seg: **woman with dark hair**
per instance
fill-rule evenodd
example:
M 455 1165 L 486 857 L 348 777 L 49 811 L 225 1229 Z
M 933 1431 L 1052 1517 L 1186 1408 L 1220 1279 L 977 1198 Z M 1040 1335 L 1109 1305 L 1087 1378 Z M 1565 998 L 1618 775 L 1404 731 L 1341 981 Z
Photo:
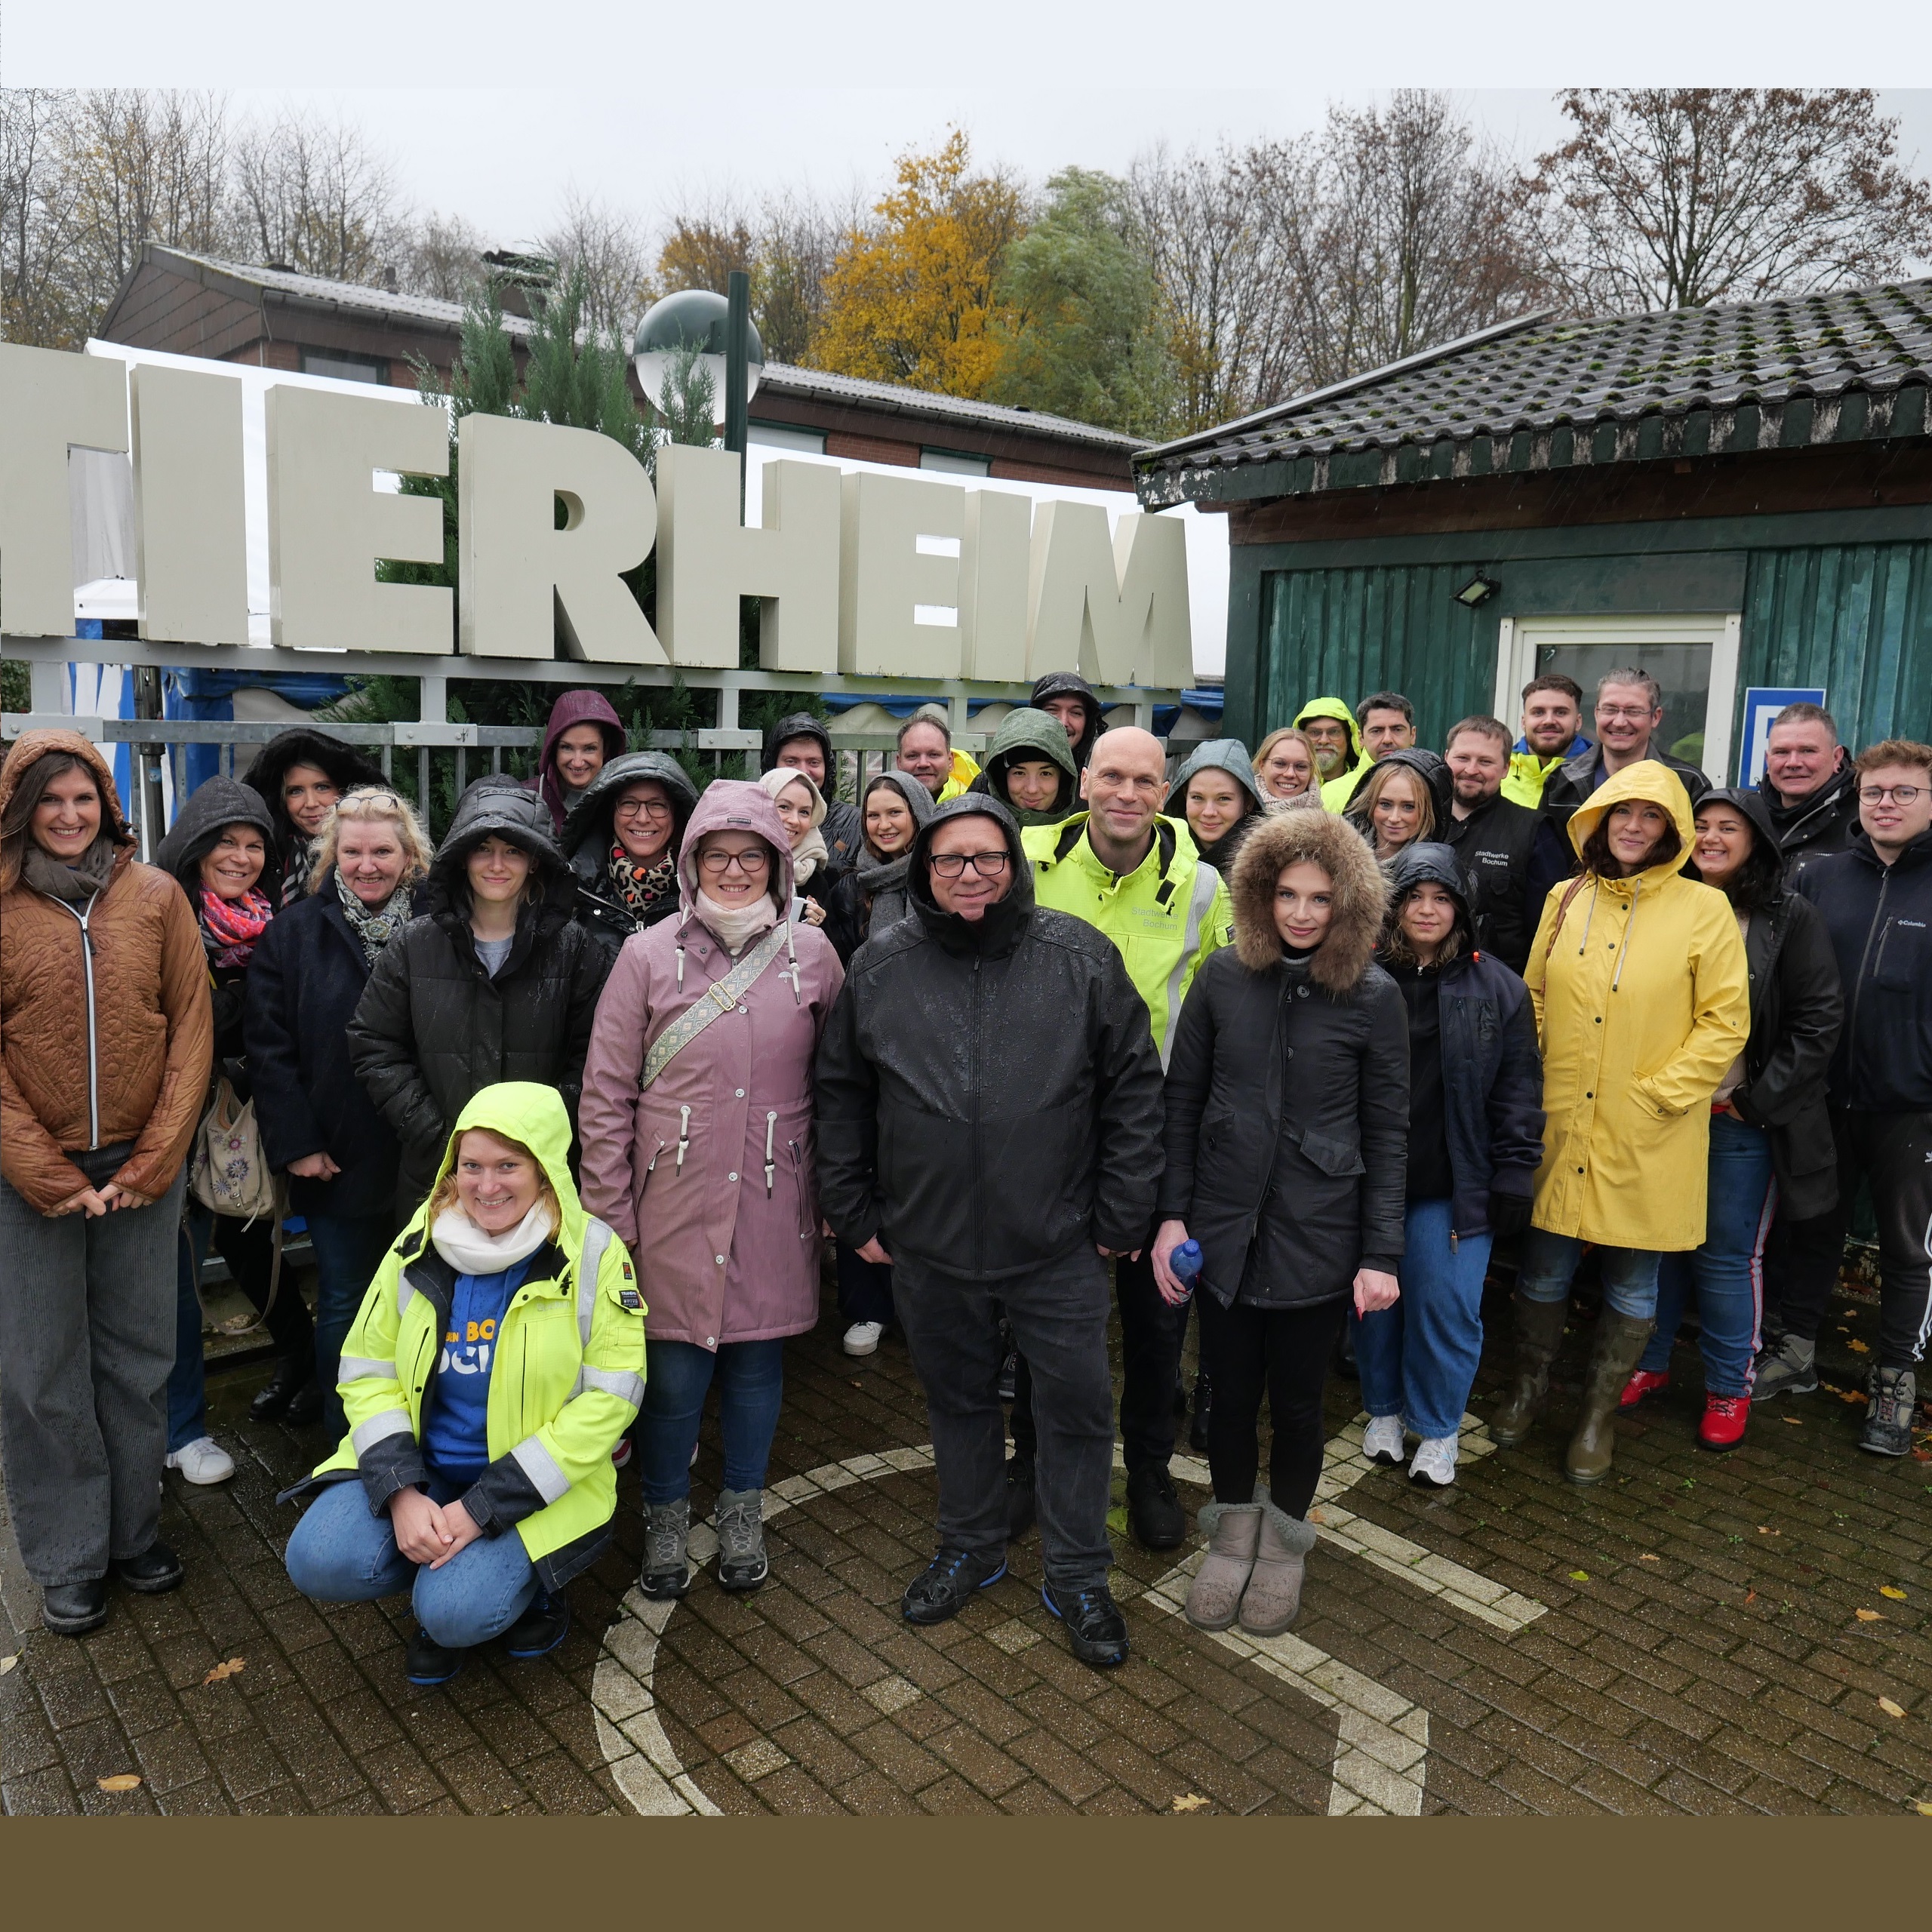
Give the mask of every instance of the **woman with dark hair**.
M 567 691 L 557 697 L 549 715 L 536 774 L 529 783 L 546 804 L 555 834 L 563 834 L 571 808 L 583 795 L 606 764 L 623 754 L 627 743 L 624 728 L 614 708 L 600 691 L 588 688 Z
M 839 881 L 832 915 L 857 935 L 855 946 L 909 915 L 906 875 L 914 837 L 936 809 L 933 795 L 914 774 L 895 769 L 876 775 L 864 786 L 860 802 L 865 849 L 859 865 Z
M 1752 1011 L 1749 1041 L 1720 1080 L 1711 1100 L 1706 1233 L 1693 1253 L 1667 1254 L 1660 1272 L 1656 1331 L 1623 1392 L 1620 1407 L 1626 1413 L 1669 1386 L 1671 1354 L 1686 1299 L 1695 1290 L 1706 1393 L 1697 1441 L 1714 1451 L 1735 1447 L 1748 1423 L 1762 1312 L 1764 1247 L 1775 1211 L 1801 1221 L 1829 1212 L 1838 1199 L 1836 1167 L 1826 1095 L 1828 1071 L 1844 1017 L 1837 960 L 1822 918 L 1808 902 L 1784 888 L 1784 863 L 1764 795 L 1752 788 L 1709 792 L 1697 804 L 1691 857 L 1701 879 L 1728 899 L 1745 945 Z
M 1346 808 L 1346 816 L 1370 845 L 1377 860 L 1386 865 L 1405 846 L 1435 839 L 1447 822 L 1453 802 L 1453 779 L 1444 761 L 1433 752 L 1408 746 L 1392 752 L 1364 771 Z
M 1689 798 L 1674 771 L 1647 759 L 1616 773 L 1573 814 L 1565 830 L 1583 870 L 1549 890 L 1524 976 L 1537 1010 L 1544 1065 L 1545 1149 L 1529 1232 L 1522 1241 L 1514 1301 L 1515 1361 L 1507 1394 L 1490 1424 L 1493 1439 L 1509 1447 L 1527 1436 L 1547 1392 L 1549 1367 L 1561 1340 L 1571 1281 L 1587 1244 L 1597 1247 L 1603 1292 L 1580 1414 L 1565 1459 L 1571 1481 L 1594 1484 L 1611 1472 L 1618 1400 L 1652 1334 L 1662 1256 L 1695 1249 L 1706 1238 L 1711 1097 L 1746 1043 L 1750 1030 L 1746 955 L 1733 909 L 1721 893 L 1682 876 L 1678 867 L 1694 832 Z
M 506 1080 L 556 1086 L 574 1121 L 593 1017 L 611 955 L 575 918 L 576 881 L 551 835 L 549 809 L 531 790 L 478 783 L 465 792 L 428 875 L 427 909 L 383 948 L 346 1032 L 352 1067 L 401 1145 L 398 1218 L 412 1214 L 434 1180 L 455 1119 L 474 1094 Z
M 251 786 L 217 775 L 195 789 L 155 853 L 156 862 L 175 877 L 196 915 L 211 982 L 214 1060 L 213 1101 L 224 1078 L 240 1103 L 255 1098 L 243 1029 L 251 963 L 275 917 L 275 906 L 260 885 L 274 841 L 269 808 Z M 265 1321 L 275 1352 L 274 1372 L 251 1401 L 251 1414 L 257 1421 L 280 1418 L 298 1427 L 313 1423 L 321 1413 L 322 1395 L 315 1382 L 312 1324 L 300 1294 L 278 1266 L 275 1217 L 272 1212 L 245 1219 L 192 1202 L 186 1226 L 190 1254 L 175 1376 L 171 1383 L 171 1411 L 180 1414 L 202 1382 L 202 1343 L 198 1295 L 201 1256 L 211 1243 L 227 1265 L 235 1282 Z M 170 1463 L 183 1467 L 195 1441 L 170 1443 Z
M 1240 740 L 1228 738 L 1205 742 L 1192 752 L 1177 774 L 1162 810 L 1167 818 L 1185 817 L 1201 859 L 1226 879 L 1231 878 L 1234 865 L 1248 836 L 1263 820 L 1264 807 L 1252 758 Z
M 1065 725 L 1060 718 L 1045 711 L 1022 706 L 1015 709 L 1000 723 L 989 745 L 981 772 L 968 788 L 971 792 L 990 796 L 1004 804 L 1022 828 L 1059 823 L 1078 808 L 1078 768 Z
M 1401 994 L 1373 959 L 1388 900 L 1383 877 L 1355 831 L 1328 814 L 1292 810 L 1266 819 L 1246 842 L 1232 883 L 1235 945 L 1212 953 L 1195 975 L 1183 1010 L 1166 1081 L 1165 1168 L 1160 1186 L 1152 1262 L 1159 1292 L 1175 1306 L 1189 1297 L 1172 1269 L 1174 1251 L 1192 1236 L 1203 1251 L 1199 1295 L 1202 1354 L 1214 1393 L 1208 1429 L 1214 1502 L 1201 1513 L 1211 1547 L 1187 1599 L 1186 1617 L 1200 1628 L 1275 1635 L 1294 1621 L 1315 1529 L 1307 1518 L 1324 1460 L 1322 1396 L 1330 1357 L 1352 1303 L 1359 1315 L 1389 1306 L 1398 1297 L 1408 1105 L 1407 1032 Z M 1258 1487 L 1258 1417 L 1265 1394 L 1272 1428 L 1269 1484 Z
M 207 964 L 193 912 L 166 872 L 140 863 L 102 754 L 76 732 L 26 732 L 0 768 L 0 1239 L 7 1269 L 0 1301 L 0 1448 L 13 1532 L 50 1631 L 78 1636 L 106 1621 L 109 1572 L 132 1592 L 159 1594 L 181 1582 L 181 1561 L 158 1537 L 158 1504 L 166 1450 L 165 1392 L 177 1350 L 177 1244 L 187 1156 L 209 1078 L 211 1034 Z
M 676 862 L 685 826 L 697 802 L 697 790 L 681 764 L 666 753 L 646 751 L 623 754 L 602 766 L 574 801 L 565 820 L 561 844 L 577 881 L 577 917 L 614 954 L 626 938 L 676 912 Z
M 269 875 L 279 880 L 279 891 L 269 893 L 279 906 L 291 905 L 305 893 L 313 866 L 316 842 L 337 799 L 358 786 L 386 786 L 388 781 L 379 766 L 347 744 L 319 731 L 305 726 L 280 734 L 263 747 L 244 776 L 244 782 L 259 794 L 269 811 L 275 834 L 276 869 Z

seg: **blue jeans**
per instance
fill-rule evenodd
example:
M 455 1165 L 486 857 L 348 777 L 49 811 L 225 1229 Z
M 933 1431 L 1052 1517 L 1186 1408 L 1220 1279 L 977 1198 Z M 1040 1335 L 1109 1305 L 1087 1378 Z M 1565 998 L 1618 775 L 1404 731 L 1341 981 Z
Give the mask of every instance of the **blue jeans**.
M 1527 1300 L 1548 1303 L 1567 1301 L 1572 1279 L 1586 1248 L 1582 1240 L 1533 1227 L 1524 1235 L 1519 1254 L 1517 1288 Z M 1601 1246 L 1597 1248 L 1604 1303 L 1612 1311 L 1635 1320 L 1652 1320 L 1656 1311 L 1659 1268 L 1663 1256 L 1660 1251 Z
M 688 1494 L 690 1463 L 697 1443 L 706 1395 L 715 1377 L 720 1391 L 720 1417 L 724 1453 L 724 1489 L 734 1491 L 762 1489 L 782 1401 L 783 1337 L 721 1345 L 715 1352 L 684 1342 L 648 1340 L 645 1399 L 635 1429 L 644 1498 L 649 1504 L 674 1502 Z
M 315 1343 L 318 1380 L 324 1392 L 323 1422 L 329 1434 L 339 1439 L 346 1432 L 346 1419 L 337 1383 L 342 1347 L 395 1231 L 392 1217 L 386 1209 L 371 1215 L 354 1216 L 311 1213 L 306 1217 L 318 1275 Z
M 398 1550 L 388 1515 L 371 1515 L 361 1482 L 352 1478 L 331 1484 L 308 1507 L 291 1537 L 285 1560 L 289 1577 L 306 1597 L 328 1603 L 374 1601 L 411 1589 L 413 1607 L 422 1629 L 435 1641 L 450 1648 L 466 1648 L 488 1641 L 514 1623 L 539 1594 L 539 1579 L 515 1529 L 478 1537 L 438 1570 L 418 1566 Z M 441 1505 L 457 1499 L 466 1485 L 436 1478 L 429 1484 L 429 1495 Z
M 1657 1373 L 1667 1370 L 1686 1298 L 1694 1287 L 1700 1315 L 1706 1393 L 1715 1396 L 1748 1396 L 1752 1389 L 1762 1316 L 1764 1247 L 1776 1209 L 1776 1189 L 1767 1134 L 1725 1114 L 1713 1114 L 1710 1124 L 1706 1238 L 1696 1251 L 1664 1257 L 1657 1298 L 1657 1327 L 1639 1367 Z
M 1427 1439 L 1457 1436 L 1480 1359 L 1483 1334 L 1480 1306 L 1493 1239 L 1488 1232 L 1463 1237 L 1451 1247 L 1452 1202 L 1443 1200 L 1410 1201 L 1405 1214 L 1405 1247 L 1398 1271 L 1401 1295 L 1392 1306 L 1356 1319 L 1355 1346 L 1363 1405 L 1372 1417 L 1400 1414 L 1407 1428 Z
M 175 1358 L 167 1384 L 168 1453 L 172 1454 L 208 1434 L 205 1387 L 202 1311 L 197 1287 L 203 1253 L 202 1241 L 208 1225 L 205 1220 L 185 1221 L 177 1235 L 177 1287 Z

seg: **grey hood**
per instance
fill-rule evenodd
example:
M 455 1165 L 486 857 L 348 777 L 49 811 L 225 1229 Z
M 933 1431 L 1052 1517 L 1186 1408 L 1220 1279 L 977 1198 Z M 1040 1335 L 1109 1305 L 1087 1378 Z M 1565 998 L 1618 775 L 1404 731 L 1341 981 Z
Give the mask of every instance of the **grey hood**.
M 180 809 L 174 824 L 155 851 L 155 864 L 176 877 L 193 903 L 198 904 L 199 863 L 226 825 L 248 823 L 263 833 L 265 847 L 263 872 L 256 887 L 272 899 L 275 895 L 266 881 L 277 876 L 278 833 L 275 820 L 265 800 L 251 785 L 217 775 L 198 786 Z
M 1162 810 L 1164 816 L 1184 818 L 1186 793 L 1189 781 L 1203 770 L 1216 768 L 1226 771 L 1240 784 L 1249 797 L 1251 813 L 1264 808 L 1248 749 L 1239 739 L 1229 737 L 1205 741 L 1198 746 L 1178 770 Z

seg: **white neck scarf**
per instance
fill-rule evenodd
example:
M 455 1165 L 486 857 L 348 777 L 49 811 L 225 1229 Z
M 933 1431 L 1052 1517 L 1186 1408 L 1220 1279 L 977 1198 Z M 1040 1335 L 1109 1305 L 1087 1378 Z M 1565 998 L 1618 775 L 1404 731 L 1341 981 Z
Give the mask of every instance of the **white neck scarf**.
M 431 1241 L 440 1255 L 460 1272 L 482 1276 L 502 1272 L 534 1254 L 554 1233 L 552 1212 L 540 1198 L 516 1226 L 493 1236 L 478 1227 L 459 1206 L 451 1206 L 438 1215 L 431 1229 Z
M 728 908 L 717 903 L 700 889 L 697 893 L 694 909 L 697 916 L 734 958 L 752 939 L 767 931 L 777 921 L 777 910 L 769 894 L 764 894 L 742 908 Z

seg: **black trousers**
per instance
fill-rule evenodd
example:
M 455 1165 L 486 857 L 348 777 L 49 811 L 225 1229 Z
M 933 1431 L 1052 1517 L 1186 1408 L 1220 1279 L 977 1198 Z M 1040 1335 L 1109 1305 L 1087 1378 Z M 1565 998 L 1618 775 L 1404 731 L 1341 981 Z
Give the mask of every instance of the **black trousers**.
M 890 1324 L 894 1320 L 893 1272 L 891 1266 L 866 1260 L 849 1244 L 840 1241 L 835 1245 L 838 1305 L 841 1317 L 848 1326 L 864 1321 Z
M 1245 1504 L 1254 1500 L 1259 1469 L 1258 1423 L 1262 1398 L 1266 1395 L 1272 1428 L 1269 1487 L 1274 1505 L 1291 1517 L 1305 1518 L 1321 1472 L 1325 1439 L 1322 1397 L 1331 1355 L 1350 1307 L 1348 1297 L 1293 1309 L 1260 1309 L 1238 1301 L 1226 1309 L 1211 1294 L 1198 1294 L 1201 1358 L 1214 1390 L 1208 1426 L 1209 1460 L 1215 1499 L 1223 1503 Z
M 1778 1318 L 1784 1331 L 1802 1340 L 1815 1341 L 1841 1266 L 1844 1244 L 1860 1175 L 1869 1183 L 1879 1236 L 1881 1284 L 1879 1366 L 1908 1367 L 1921 1360 L 1932 1327 L 1932 1113 L 1879 1113 L 1834 1109 L 1831 1113 L 1839 1180 L 1838 1205 L 1829 1214 L 1777 1229 L 1767 1256 L 1767 1272 L 1779 1291 Z
M 1128 1473 L 1150 1468 L 1165 1472 L 1174 1449 L 1176 1431 L 1175 1394 L 1180 1385 L 1180 1366 L 1188 1307 L 1171 1308 L 1160 1295 L 1153 1274 L 1150 1247 L 1137 1262 L 1123 1256 L 1114 1261 L 1115 1293 L 1121 1321 L 1122 1388 L 1118 1420 Z M 1012 1413 L 1012 1434 L 1017 1451 L 1030 1456 L 1036 1452 L 1037 1437 L 1032 1410 L 1032 1384 L 1023 1340 L 1019 1344 Z

